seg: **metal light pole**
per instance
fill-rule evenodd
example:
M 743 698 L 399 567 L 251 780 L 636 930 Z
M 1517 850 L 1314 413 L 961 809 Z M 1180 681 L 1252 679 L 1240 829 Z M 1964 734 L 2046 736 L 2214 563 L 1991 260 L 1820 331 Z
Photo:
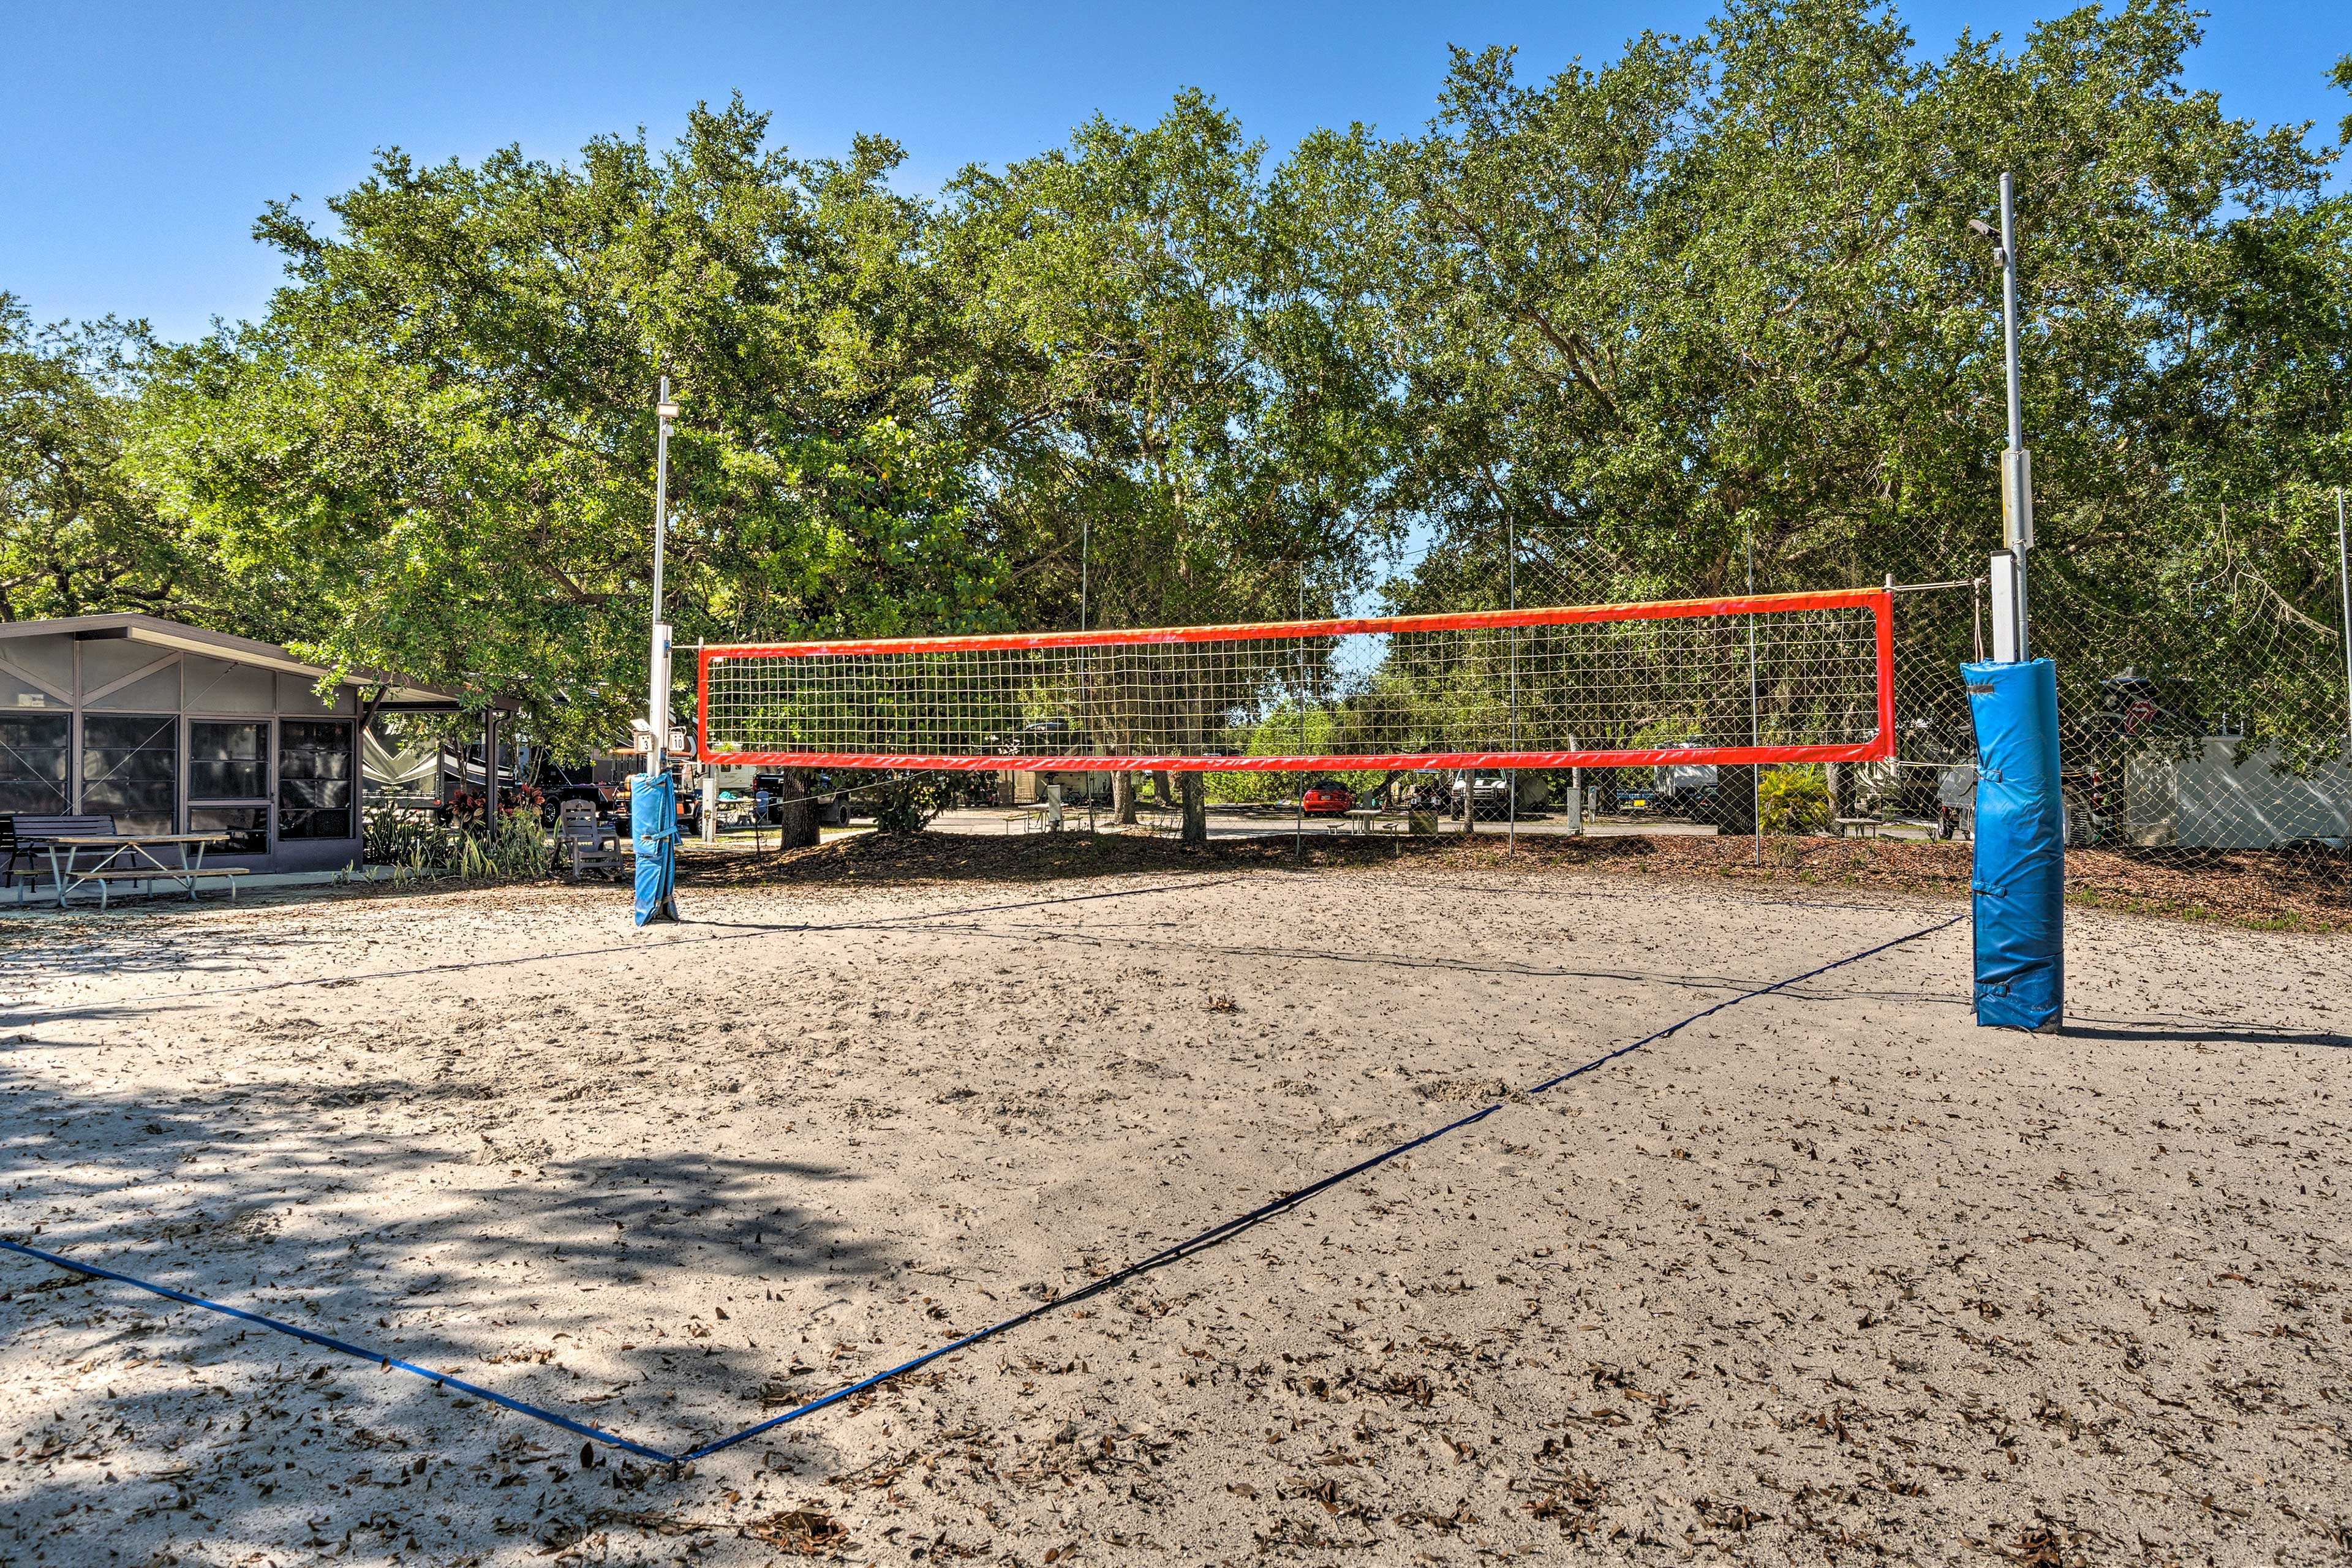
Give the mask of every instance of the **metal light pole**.
M 2063 1018 L 2063 887 L 2064 805 L 2054 665 L 2031 658 L 2026 570 L 2033 527 L 2029 456 L 2022 440 L 2017 318 L 2017 269 L 2012 175 L 2000 174 L 2000 238 L 1996 255 L 2002 270 L 2008 445 L 2001 457 L 2001 489 L 2005 547 L 1991 555 L 1994 647 L 1990 663 L 1965 667 L 1979 759 L 1976 829 L 1971 854 L 1976 1020 L 1979 1025 L 2039 1031 L 2058 1028 Z M 1970 219 L 1970 227 L 1989 237 L 1987 225 Z
M 2000 181 L 2001 237 L 1999 256 L 2003 274 L 2003 326 L 2006 364 L 2008 446 L 2002 459 L 2002 498 L 2005 545 L 2012 559 L 2013 660 L 2022 662 L 2031 658 L 2026 563 L 2033 531 L 2030 457 L 2022 443 L 2017 319 L 2017 259 L 2013 214 L 2013 175 L 2004 171 Z
M 654 551 L 651 592 L 652 628 L 650 637 L 648 723 L 646 777 L 658 777 L 666 769 L 665 751 L 669 725 L 670 630 L 662 616 L 667 515 L 667 443 L 679 406 L 671 400 L 668 377 L 662 376 L 659 381 L 656 489 L 654 525 Z

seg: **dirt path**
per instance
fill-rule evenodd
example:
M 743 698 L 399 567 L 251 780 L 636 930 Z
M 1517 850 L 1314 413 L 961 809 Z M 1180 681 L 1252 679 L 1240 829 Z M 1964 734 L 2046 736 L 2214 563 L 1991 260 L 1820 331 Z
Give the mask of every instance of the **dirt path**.
M 28 1563 L 754 1562 L 802 1550 L 872 1562 L 1465 1562 L 1585 1550 L 1646 1558 L 2340 1562 L 2352 1541 L 2352 1226 L 2346 1211 L 2350 940 L 2209 929 L 2085 912 L 2072 926 L 2073 1032 L 2034 1040 L 1970 1026 L 1964 924 L 1734 1007 L 1192 1258 L 677 1475 L 629 1462 L 402 1374 L 9 1257 L 0 1271 L 0 1556 Z M 1033 882 L 698 889 L 693 926 L 635 931 L 618 894 L 548 889 L 52 921 L 7 950 L 4 1233 L 356 1339 L 667 1449 L 708 1439 L 1094 1278 L 1127 1259 L 1715 1003 L 1948 919 L 1944 902 L 1403 864 L 1306 874 L 1225 866 Z

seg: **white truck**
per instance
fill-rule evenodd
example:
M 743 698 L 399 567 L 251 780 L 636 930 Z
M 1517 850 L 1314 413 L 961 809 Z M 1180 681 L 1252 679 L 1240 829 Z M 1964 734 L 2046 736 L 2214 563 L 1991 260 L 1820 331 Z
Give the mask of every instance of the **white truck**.
M 1457 773 L 1451 785 L 1451 815 L 1458 820 L 1464 814 L 1465 793 L 1474 800 L 1477 815 L 1483 818 L 1501 818 L 1513 815 L 1513 792 L 1516 784 L 1517 813 L 1524 815 L 1540 811 L 1546 806 L 1549 792 L 1549 775 L 1541 771 L 1517 770 L 1479 770 L 1466 776 Z

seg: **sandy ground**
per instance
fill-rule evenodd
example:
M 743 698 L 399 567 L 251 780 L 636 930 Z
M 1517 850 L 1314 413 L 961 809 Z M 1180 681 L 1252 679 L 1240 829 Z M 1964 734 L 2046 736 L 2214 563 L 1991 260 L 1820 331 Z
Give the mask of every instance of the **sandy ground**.
M 134 1291 L 0 1255 L 0 1559 L 15 1563 L 753 1563 L 802 1552 L 882 1563 L 1468 1563 L 1489 1560 L 2342 1563 L 2352 1547 L 2350 938 L 2220 930 L 2088 911 L 2072 918 L 2073 1028 L 2037 1039 L 1971 1027 L 1964 923 L 1730 1008 L 1186 1260 L 678 1473 L 623 1458 L 415 1379 Z M 619 892 L 541 889 L 12 920 L 5 935 L 2 1233 L 361 1341 L 667 1448 L 712 1437 L 1057 1293 L 1223 1217 L 1708 1005 L 1948 919 L 1948 902 L 1402 864 L 1318 874 L 1213 867 L 1022 885 L 749 887 L 689 892 L 690 925 L 635 931 Z

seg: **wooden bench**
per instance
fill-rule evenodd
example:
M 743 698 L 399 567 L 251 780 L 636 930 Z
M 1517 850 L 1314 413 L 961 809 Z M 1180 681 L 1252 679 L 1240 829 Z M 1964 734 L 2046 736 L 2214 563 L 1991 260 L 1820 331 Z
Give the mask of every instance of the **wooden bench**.
M 48 815 L 18 813 L 0 815 L 0 887 L 12 886 L 20 859 L 29 868 L 37 868 L 50 840 L 64 837 L 106 837 L 116 834 L 115 819 L 110 815 Z
M 1839 817 L 1832 822 L 1837 837 L 1878 837 L 1885 825 L 1882 819 L 1874 817 Z
M 195 880 L 205 879 L 229 879 L 227 886 L 231 902 L 235 900 L 236 878 L 249 874 L 249 868 L 209 868 L 191 867 L 186 868 L 101 870 L 73 873 L 73 884 L 96 883 L 100 887 L 102 910 L 107 908 L 110 883 L 121 881 L 163 881 L 181 886 L 194 898 Z

